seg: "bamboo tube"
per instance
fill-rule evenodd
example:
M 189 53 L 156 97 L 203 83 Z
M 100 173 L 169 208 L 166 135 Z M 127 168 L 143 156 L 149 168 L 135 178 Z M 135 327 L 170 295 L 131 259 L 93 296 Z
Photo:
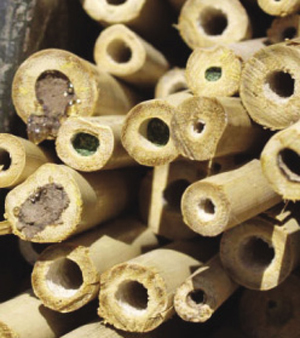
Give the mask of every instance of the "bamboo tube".
M 258 0 L 258 4 L 264 12 L 265 12 L 270 15 L 278 16 L 282 16 L 282 17 L 299 12 L 300 8 L 300 4 L 299 0 L 282 0 L 278 1 L 270 0 Z
M 70 312 L 78 309 L 97 297 L 100 285 L 100 275 L 106 270 L 110 268 L 114 265 L 135 257 L 158 246 L 158 241 L 154 234 L 140 223 L 132 218 L 126 219 L 119 219 L 91 232 L 78 237 L 68 243 L 63 243 L 51 246 L 42 253 L 35 265 L 32 274 L 32 287 L 37 297 L 39 297 L 45 306 L 53 310 L 61 312 Z
M 271 337 L 278 338 L 283 337 L 298 338 L 300 333 L 299 323 L 300 309 L 300 297 L 299 292 L 300 282 L 298 277 L 291 275 L 285 282 L 274 289 L 263 292 L 249 290 L 245 290 L 242 296 L 239 307 L 240 311 L 240 321 L 243 331 L 249 335 L 254 338 L 262 338 Z
M 279 17 L 274 19 L 272 23 L 270 28 L 267 30 L 267 34 L 268 40 L 272 43 L 277 43 L 285 41 L 287 39 L 292 39 L 299 36 L 300 34 L 299 29 L 300 31 L 300 17 L 298 14 L 294 14 L 284 17 Z
M 199 97 L 192 97 L 183 101 L 178 107 L 171 121 L 171 136 L 176 147 L 182 156 L 186 157 L 192 160 L 204 161 L 217 157 L 252 151 L 260 146 L 266 138 L 263 129 L 253 123 L 243 106 L 240 98 L 231 98 L 221 97 L 217 98 Z
M 204 236 L 216 236 L 242 222 L 253 217 L 275 205 L 281 201 L 281 197 L 273 191 L 264 177 L 261 171 L 260 161 L 255 159 L 239 168 L 228 172 L 218 174 L 191 184 L 185 191 L 181 200 L 181 209 L 185 223 L 194 231 Z
M 248 15 L 239 0 L 223 0 L 223 2 L 207 0 L 187 0 L 183 6 L 180 13 L 178 25 L 179 33 L 187 45 L 192 49 L 199 47 L 207 47 L 219 44 L 228 44 L 251 38 L 251 27 Z
M 137 101 L 136 97 L 129 89 L 125 87 L 107 73 L 101 71 L 94 65 L 86 61 L 67 51 L 55 49 L 48 49 L 36 53 L 29 57 L 19 68 L 15 75 L 12 90 L 12 94 L 13 100 L 17 113 L 27 125 L 27 131 L 30 139 L 37 143 L 47 138 L 52 140 L 56 135 L 61 122 L 68 116 L 75 115 L 79 116 L 100 115 L 126 114 Z
M 157 249 L 133 259 L 125 263 L 117 265 L 105 272 L 101 277 L 101 287 L 99 296 L 100 304 L 98 311 L 99 316 L 104 318 L 105 322 L 113 325 L 119 329 L 131 332 L 147 332 L 153 330 L 167 320 L 174 314 L 173 301 L 174 292 L 179 285 L 190 275 L 191 269 L 197 267 L 201 264 L 199 260 L 201 256 L 206 260 L 213 250 L 211 244 L 208 246 L 203 243 L 202 248 L 200 243 L 182 242 L 167 248 Z
M 22 138 L 11 134 L 1 133 L 0 136 L 0 142 L 1 146 L 0 151 L 0 188 L 5 188 L 9 187 L 11 188 L 21 183 L 38 168 L 43 164 L 49 162 L 53 162 L 54 158 L 49 151 L 44 150 L 28 140 Z
M 264 38 L 249 40 L 225 46 L 215 46 L 211 48 L 196 48 L 189 57 L 186 67 L 186 77 L 187 85 L 196 96 L 207 96 L 212 97 L 221 96 L 233 96 L 239 92 L 240 83 L 242 70 L 244 62 L 257 51 L 264 47 L 266 39 Z
M 170 135 L 170 128 L 171 120 L 179 104 L 192 94 L 185 92 L 175 94 L 163 99 L 155 99 L 142 102 L 133 108 L 127 115 L 122 129 L 121 140 L 124 147 L 132 158 L 142 165 L 151 166 L 158 166 L 166 164 L 176 159 L 179 154 Z
M 193 322 L 206 322 L 220 306 L 237 290 L 238 286 L 226 273 L 220 262 L 219 255 L 216 255 L 205 264 L 195 271 L 182 285 L 177 288 L 174 299 L 174 306 L 177 313 L 183 320 Z
M 281 129 L 285 128 L 299 120 L 299 106 L 300 88 L 298 84 L 300 80 L 300 68 L 299 64 L 300 56 L 300 40 L 294 39 L 266 47 L 254 54 L 245 64 L 241 80 L 240 95 L 244 105 L 250 115 L 254 121 L 268 128 L 275 129 Z
M 121 144 L 121 129 L 123 125 L 125 117 L 121 115 L 113 115 L 109 116 L 87 117 L 71 117 L 66 120 L 59 129 L 56 141 L 56 149 L 58 157 L 66 164 L 74 169 L 86 172 L 96 171 L 102 169 L 112 169 L 134 165 L 136 162 L 130 157 Z
M 125 81 L 134 85 L 149 87 L 154 86 L 159 78 L 161 76 L 168 70 L 169 65 L 164 55 L 135 33 L 124 25 L 118 24 L 109 27 L 102 31 L 95 44 L 94 51 L 94 59 L 99 69 L 104 70 L 113 75 Z
M 33 266 L 36 262 L 38 259 L 40 255 L 48 246 L 47 244 L 40 244 L 22 240 L 19 237 L 18 242 L 18 244 L 20 252 L 23 257 L 27 263 Z
M 300 181 L 298 165 L 299 165 L 300 144 L 299 140 L 300 132 L 300 122 L 299 122 L 279 132 L 272 136 L 265 146 L 261 154 L 261 162 L 263 174 L 264 174 L 272 188 L 275 191 L 283 197 L 283 199 L 298 200 L 300 199 Z
M 185 77 L 185 71 L 186 70 L 175 67 L 168 71 L 162 76 L 161 76 L 156 85 L 155 90 L 155 98 L 164 98 L 168 96 L 188 89 Z
M 117 215 L 126 208 L 134 197 L 133 181 L 137 183 L 138 176 L 136 172 L 126 170 L 120 171 L 101 172 L 96 174 L 89 173 L 83 176 L 74 170 L 64 165 L 44 164 L 24 182 L 9 192 L 5 202 L 5 217 L 12 225 L 13 233 L 22 239 L 34 242 L 59 242 L 73 235 L 93 227 Z

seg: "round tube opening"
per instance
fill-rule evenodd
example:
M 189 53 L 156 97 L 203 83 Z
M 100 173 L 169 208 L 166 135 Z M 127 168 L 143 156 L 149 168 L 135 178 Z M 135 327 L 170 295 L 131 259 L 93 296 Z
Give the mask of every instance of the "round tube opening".
M 289 181 L 298 182 L 300 182 L 300 158 L 298 154 L 294 151 L 292 149 L 286 148 L 282 150 L 281 150 L 278 155 L 278 165 L 281 171 L 284 175 Z
M 295 85 L 295 81 L 289 73 L 282 71 L 274 71 L 269 74 L 266 78 L 266 84 L 269 89 L 280 98 L 287 98 L 291 97 L 294 93 Z
M 100 144 L 99 139 L 95 136 L 91 134 L 87 133 L 77 133 L 73 138 L 71 141 L 72 145 L 76 152 L 82 156 L 90 156 L 94 154 L 97 151 Z
M 215 36 L 223 34 L 228 25 L 227 15 L 221 10 L 213 7 L 206 7 L 201 13 L 199 19 L 199 23 L 202 28 L 207 35 Z
M 112 41 L 111 41 L 107 47 L 107 51 L 108 55 L 112 58 L 114 62 L 121 64 L 122 64 L 126 63 L 130 61 L 132 57 L 132 52 L 131 48 L 122 40 L 120 39 L 116 39 Z
M 170 131 L 168 126 L 162 119 L 158 118 L 153 118 L 145 121 L 141 124 L 139 132 L 144 137 L 151 143 L 159 147 L 165 146 L 169 141 L 170 137 Z
M 222 76 L 222 68 L 220 67 L 211 67 L 207 69 L 206 68 L 205 75 L 205 79 L 210 82 L 215 82 L 219 80 Z
M 179 179 L 168 184 L 166 188 L 163 193 L 163 197 L 165 202 L 167 206 L 176 211 L 180 212 L 180 208 L 181 200 L 183 194 L 186 189 L 190 184 L 190 182 L 184 179 Z
M 106 0 L 106 1 L 109 5 L 113 5 L 118 6 L 116 5 L 121 5 L 127 2 L 127 0 Z
M 206 126 L 206 124 L 203 120 L 199 119 L 193 123 L 192 128 L 193 133 L 198 135 L 202 134 L 205 130 Z
M 5 171 L 9 169 L 11 165 L 11 158 L 10 153 L 5 150 L 6 149 L 0 148 L 0 169 L 1 171 Z
M 206 296 L 204 291 L 200 289 L 195 289 L 197 290 L 192 290 L 192 291 L 188 293 L 187 298 L 187 303 L 191 304 L 192 305 L 200 305 L 206 302 Z
M 198 205 L 198 215 L 201 220 L 205 222 L 207 222 L 211 220 L 215 217 L 216 209 L 216 207 L 212 200 L 209 198 L 204 198 L 202 199 L 201 199 Z

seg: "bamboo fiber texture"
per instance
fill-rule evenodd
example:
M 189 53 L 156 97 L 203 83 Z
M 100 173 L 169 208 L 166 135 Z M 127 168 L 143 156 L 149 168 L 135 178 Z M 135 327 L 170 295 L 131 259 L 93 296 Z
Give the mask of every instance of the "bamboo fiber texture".
M 157 83 L 155 87 L 155 98 L 163 98 L 181 91 L 187 90 L 188 88 L 186 81 L 185 74 L 185 70 L 180 68 L 175 67 L 168 71 L 163 75 L 160 78 Z

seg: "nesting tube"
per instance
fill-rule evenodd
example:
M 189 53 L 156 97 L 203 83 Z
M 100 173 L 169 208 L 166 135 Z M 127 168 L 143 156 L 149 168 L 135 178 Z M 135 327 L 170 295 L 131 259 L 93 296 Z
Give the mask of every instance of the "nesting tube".
M 121 129 L 123 125 L 125 117 L 121 115 L 113 115 L 109 116 L 87 117 L 71 117 L 66 120 L 59 129 L 56 141 L 56 149 L 58 157 L 67 165 L 79 171 L 87 172 L 96 171 L 102 169 L 112 169 L 134 165 L 136 162 L 130 157 L 121 144 Z
M 299 12 L 300 8 L 300 4 L 298 0 L 282 0 L 278 1 L 270 0 L 258 0 L 258 4 L 264 12 L 265 12 L 270 15 L 278 16 L 282 16 L 282 17 Z
M 298 121 L 300 116 L 299 111 L 300 103 L 300 88 L 299 84 L 300 80 L 300 39 L 288 40 L 284 42 L 265 47 L 253 55 L 245 64 L 241 80 L 240 95 L 244 105 L 253 120 L 267 128 L 274 129 L 283 129 Z
M 189 57 L 186 67 L 186 79 L 189 89 L 196 95 L 214 97 L 232 96 L 238 93 L 239 91 L 241 76 L 244 62 L 257 51 L 265 46 L 265 39 L 263 38 L 244 41 L 226 46 L 220 46 L 220 45 L 209 48 L 196 48 Z
M 19 249 L 21 254 L 28 264 L 32 265 L 33 266 L 36 262 L 41 253 L 47 248 L 48 244 L 44 244 L 34 243 L 29 241 L 25 241 L 20 239 L 18 239 L 18 243 Z
M 171 125 L 171 136 L 176 147 L 181 155 L 192 160 L 204 161 L 217 157 L 241 153 L 253 150 L 259 146 L 265 140 L 263 129 L 253 123 L 242 104 L 240 98 L 225 98 L 191 97 L 183 101 L 177 108 L 172 118 Z
M 36 53 L 29 57 L 19 68 L 15 75 L 12 88 L 12 97 L 17 113 L 27 125 L 28 137 L 37 144 L 45 139 L 54 139 L 61 124 L 68 116 L 74 115 L 81 116 L 126 114 L 137 102 L 137 98 L 134 93 L 107 73 L 100 70 L 94 65 L 67 51 L 55 49 L 48 49 Z
M 181 36 L 187 45 L 192 49 L 199 47 L 208 47 L 219 44 L 228 44 L 251 38 L 251 26 L 249 18 L 246 11 L 239 0 L 225 0 L 221 2 L 208 0 L 187 0 L 181 10 L 179 18 L 178 27 Z
M 281 197 L 275 193 L 268 183 L 261 170 L 261 166 L 260 161 L 255 159 L 237 169 L 212 176 L 191 184 L 185 191 L 182 197 L 181 204 L 181 208 L 185 223 L 194 231 L 204 236 L 216 236 L 242 222 L 253 217 L 277 204 L 281 201 Z
M 168 71 L 163 75 L 160 78 L 157 83 L 155 87 L 155 98 L 163 98 L 168 96 L 188 89 L 188 88 L 185 77 L 185 70 L 180 68 L 175 67 Z
M 117 215 L 127 207 L 134 197 L 134 191 L 133 182 L 137 183 L 138 176 L 136 172 L 126 170 L 118 171 L 100 172 L 96 174 L 91 173 L 84 176 L 64 165 L 44 164 L 24 182 L 10 191 L 6 197 L 5 206 L 5 216 L 11 225 L 14 233 L 22 239 L 34 242 L 59 242 L 73 235 L 93 227 Z
M 272 22 L 271 27 L 267 30 L 267 34 L 268 40 L 272 43 L 277 43 L 285 41 L 287 39 L 291 39 L 295 38 L 299 36 L 300 22 L 300 16 L 297 14 L 293 14 L 288 16 L 275 18 Z
M 163 99 L 155 99 L 142 102 L 133 108 L 127 115 L 122 129 L 121 140 L 124 147 L 132 158 L 142 165 L 151 166 L 158 166 L 166 164 L 174 160 L 178 157 L 179 153 L 170 134 L 170 130 L 171 120 L 179 104 L 186 98 L 192 95 L 188 93 L 184 92 L 175 94 Z
M 232 281 L 225 271 L 220 261 L 219 255 L 216 255 L 205 264 L 195 271 L 182 285 L 177 288 L 174 299 L 174 306 L 177 313 L 183 320 L 193 322 L 206 322 L 213 314 L 238 288 L 238 284 Z
M 124 25 L 118 24 L 109 27 L 102 31 L 95 44 L 94 51 L 94 58 L 99 69 L 104 70 L 117 77 L 131 84 L 140 86 L 149 87 L 154 86 L 159 78 L 168 70 L 169 65 L 163 54 L 131 30 Z

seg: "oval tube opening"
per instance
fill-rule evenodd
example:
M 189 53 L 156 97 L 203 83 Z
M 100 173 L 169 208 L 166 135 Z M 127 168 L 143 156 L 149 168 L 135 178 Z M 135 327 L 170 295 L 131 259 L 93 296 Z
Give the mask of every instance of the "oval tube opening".
M 199 23 L 200 25 L 203 29 L 206 34 L 209 35 L 213 36 L 222 35 L 228 25 L 228 22 L 226 14 L 221 10 L 213 7 L 206 7 L 201 13 L 199 19 Z
M 281 171 L 288 180 L 295 182 L 300 182 L 300 158 L 298 154 L 293 150 L 288 148 L 285 148 L 279 152 L 277 160 L 278 160 L 278 165 Z
M 201 220 L 205 222 L 207 222 L 211 220 L 215 217 L 216 209 L 216 207 L 212 200 L 208 198 L 204 198 L 202 199 L 201 199 L 198 205 L 198 215 Z
M 94 154 L 97 151 L 100 144 L 99 139 L 95 136 L 91 134 L 87 133 L 77 133 L 73 138 L 71 141 L 72 145 L 76 152 L 82 156 L 90 156 Z
M 132 57 L 132 51 L 130 47 L 123 40 L 119 39 L 115 39 L 110 42 L 107 47 L 107 51 L 108 55 L 112 58 L 114 62 L 121 64 L 122 64 L 126 63 L 130 61 Z
M 274 71 L 267 75 L 266 80 L 266 84 L 268 89 L 275 94 L 280 98 L 287 98 L 291 97 L 294 93 L 295 85 L 295 81 L 289 73 L 282 71 Z
M 210 82 L 215 82 L 219 80 L 222 76 L 222 68 L 220 67 L 211 67 L 207 69 L 206 68 L 205 75 L 205 79 Z
M 170 136 L 170 131 L 168 126 L 162 119 L 158 118 L 152 118 L 147 120 L 142 123 L 139 130 L 140 134 L 144 137 L 151 143 L 156 146 L 160 147 L 164 146 L 169 142 Z
M 5 171 L 9 169 L 11 165 L 11 158 L 10 153 L 5 150 L 6 149 L 0 148 L 0 169 L 1 171 Z

